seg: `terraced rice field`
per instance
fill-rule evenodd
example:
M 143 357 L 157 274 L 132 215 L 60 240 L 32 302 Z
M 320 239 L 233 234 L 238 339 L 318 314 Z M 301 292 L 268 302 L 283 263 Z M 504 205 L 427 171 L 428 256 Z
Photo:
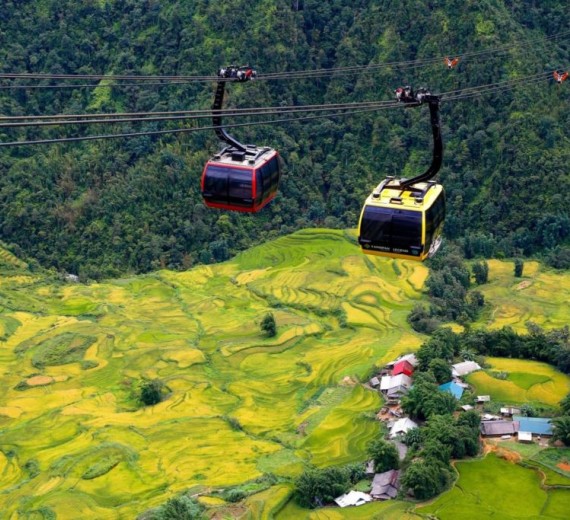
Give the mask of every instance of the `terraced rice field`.
M 428 269 L 419 264 L 364 257 L 341 231 L 306 230 L 253 249 L 224 264 L 200 267 L 184 273 L 165 272 L 89 285 L 61 283 L 29 272 L 7 254 L 11 272 L 0 276 L 0 364 L 3 390 L 0 400 L 0 501 L 5 518 L 44 518 L 50 511 L 60 519 L 130 518 L 186 489 L 218 489 L 251 481 L 269 473 L 286 477 L 298 475 L 308 461 L 322 467 L 364 459 L 365 445 L 378 431 L 378 424 L 367 417 L 381 406 L 379 397 L 359 384 L 371 366 L 418 347 L 422 339 L 411 331 L 404 320 L 420 293 Z M 163 379 L 170 393 L 165 402 L 143 409 L 136 403 L 137 385 L 142 379 Z M 246 505 L 263 517 L 286 502 L 291 488 L 280 484 L 270 493 L 251 496 Z M 260 321 L 268 310 L 275 314 L 278 335 L 270 339 L 260 332 Z M 344 518 L 333 511 L 314 518 Z
M 566 395 L 570 392 L 570 377 L 558 371 L 550 365 L 538 362 L 524 360 L 487 357 L 486 362 L 492 367 L 487 370 L 475 372 L 466 377 L 466 381 L 475 387 L 476 391 L 479 395 L 491 395 L 492 400 L 505 403 L 512 403 L 539 402 L 555 406 Z M 508 374 L 506 379 L 498 379 L 490 374 L 502 372 Z
M 527 261 L 524 265 L 523 278 L 514 278 L 514 263 L 506 261 L 488 260 L 489 270 L 489 282 L 479 288 L 484 295 L 487 302 L 491 302 L 491 309 L 480 322 L 490 328 L 500 328 L 504 326 L 510 326 L 518 332 L 526 332 L 525 322 L 532 321 L 545 328 L 556 328 L 566 326 L 570 321 L 570 278 L 565 273 L 548 269 L 536 262 Z
M 499 458 L 493 454 L 489 454 L 483 459 L 457 463 L 459 479 L 453 489 L 434 500 L 430 505 L 417 508 L 416 512 L 423 515 L 432 515 L 442 520 L 451 519 L 456 520 L 477 518 L 483 519 L 498 518 L 510 520 L 568 519 L 568 506 L 570 502 L 570 489 L 545 489 L 540 487 L 540 475 L 536 470 L 524 468 L 514 463 Z

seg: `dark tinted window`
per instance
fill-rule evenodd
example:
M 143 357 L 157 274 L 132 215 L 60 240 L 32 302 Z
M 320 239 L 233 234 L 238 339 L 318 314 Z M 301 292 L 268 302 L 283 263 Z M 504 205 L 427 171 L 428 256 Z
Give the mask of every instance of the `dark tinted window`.
M 252 171 L 235 169 L 229 174 L 229 195 L 230 203 L 238 203 L 242 202 L 251 203 L 253 198 L 252 193 Z
M 437 198 L 432 205 L 426 212 L 426 248 L 430 247 L 434 234 L 438 228 L 443 222 L 445 218 L 445 197 L 443 191 Z
M 214 165 L 209 165 L 206 170 L 204 185 L 204 192 L 203 194 L 206 199 L 213 202 L 228 203 L 228 183 L 229 169 Z
M 369 240 L 378 245 L 393 247 L 421 246 L 422 213 L 418 211 L 414 211 L 386 208 L 379 208 L 371 206 L 366 206 L 362 221 L 360 233 L 362 239 Z

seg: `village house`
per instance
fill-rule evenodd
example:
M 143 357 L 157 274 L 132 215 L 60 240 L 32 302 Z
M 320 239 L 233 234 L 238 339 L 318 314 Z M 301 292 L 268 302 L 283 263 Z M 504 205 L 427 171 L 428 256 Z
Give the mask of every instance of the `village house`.
M 454 364 L 452 366 L 452 375 L 455 377 L 462 377 L 470 373 L 482 369 L 476 362 L 472 361 L 465 361 L 460 363 Z
M 481 434 L 484 436 L 495 436 L 512 435 L 518 432 L 520 425 L 518 421 L 496 420 L 490 421 L 481 421 L 480 426 Z
M 398 420 L 394 423 L 390 429 L 389 436 L 390 439 L 395 439 L 402 435 L 406 434 L 409 430 L 417 428 L 418 426 L 416 423 L 407 417 Z
M 501 407 L 500 410 L 501 415 L 506 416 L 508 416 L 519 415 L 521 412 L 520 408 L 512 407 Z
M 372 501 L 372 497 L 368 494 L 362 492 L 356 491 L 349 491 L 349 492 L 338 497 L 334 499 L 335 503 L 342 508 L 350 506 L 360 506 Z
M 445 392 L 451 393 L 457 400 L 460 400 L 464 392 L 464 388 L 453 381 L 448 382 L 439 386 L 439 390 Z
M 404 374 L 399 374 L 395 376 L 383 376 L 380 383 L 380 389 L 389 399 L 394 398 L 399 398 L 406 394 L 412 385 L 412 379 L 408 376 Z
M 387 500 L 395 498 L 397 496 L 400 484 L 399 477 L 400 479 L 400 470 L 391 470 L 386 472 L 377 474 L 374 477 L 370 494 L 374 499 L 381 500 Z
M 404 374 L 411 377 L 414 371 L 414 367 L 409 361 L 405 360 L 401 360 L 396 363 L 393 368 L 392 375 L 395 376 L 400 374 Z
M 518 421 L 520 425 L 519 431 L 524 432 L 528 432 L 533 435 L 542 436 L 549 436 L 553 435 L 553 428 L 551 423 L 551 419 L 547 418 L 528 417 L 520 416 L 513 416 L 513 421 Z

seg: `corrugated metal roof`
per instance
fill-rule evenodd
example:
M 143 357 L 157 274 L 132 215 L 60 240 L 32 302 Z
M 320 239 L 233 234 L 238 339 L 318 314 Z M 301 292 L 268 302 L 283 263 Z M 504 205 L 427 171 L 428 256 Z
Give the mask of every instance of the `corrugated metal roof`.
M 451 393 L 457 400 L 461 399 L 464 389 L 456 383 L 452 381 L 447 383 L 446 383 L 439 386 L 439 390 L 442 391 Z
M 526 417 L 516 415 L 518 416 L 513 416 L 513 420 L 520 422 L 520 431 L 530 432 L 535 435 L 553 435 L 553 430 L 551 422 L 551 419 L 547 418 Z

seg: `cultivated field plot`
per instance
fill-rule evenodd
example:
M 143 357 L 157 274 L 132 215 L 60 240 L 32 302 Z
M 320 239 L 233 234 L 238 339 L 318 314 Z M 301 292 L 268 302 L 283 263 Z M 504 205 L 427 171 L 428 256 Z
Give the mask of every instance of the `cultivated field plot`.
M 558 371 L 550 365 L 543 363 L 524 360 L 488 357 L 485 361 L 492 367 L 486 370 L 475 372 L 466 377 L 466 381 L 475 387 L 477 394 L 482 395 L 491 395 L 492 400 L 505 403 L 539 402 L 555 406 L 564 396 L 570 392 L 570 377 Z M 502 373 L 506 374 L 506 379 L 497 379 L 496 375 Z
M 26 266 L 9 255 L 0 255 L 10 266 L 9 280 L 0 281 L 0 370 L 3 389 L 0 402 L 0 501 L 6 518 L 47 518 L 53 513 L 60 519 L 131 518 L 186 489 L 212 490 L 251 482 L 267 473 L 288 477 L 298 475 L 307 461 L 323 466 L 364 459 L 366 443 L 378 432 L 378 424 L 368 417 L 381 406 L 378 395 L 363 388 L 359 381 L 373 366 L 419 346 L 421 340 L 406 324 L 405 317 L 419 297 L 428 270 L 420 264 L 366 258 L 342 231 L 306 230 L 253 249 L 224 264 L 204 266 L 182 273 L 166 272 L 90 285 L 68 284 L 26 271 Z M 156 378 L 163 380 L 171 394 L 163 403 L 141 409 L 135 398 L 140 380 Z M 253 511 L 269 511 L 264 495 L 283 503 L 291 490 L 280 484 L 275 493 L 254 495 L 247 502 Z M 269 338 L 260 332 L 260 321 L 268 310 L 274 313 L 278 327 L 277 337 Z M 328 511 L 322 518 L 346 518 Z
M 530 320 L 546 328 L 554 328 L 566 326 L 570 321 L 570 307 L 567 303 L 570 299 L 570 279 L 565 273 L 547 269 L 536 262 L 524 262 L 523 278 L 514 278 L 514 262 L 495 260 L 488 260 L 489 270 L 489 282 L 479 288 L 492 308 L 483 321 L 490 328 L 500 328 L 507 325 L 519 332 L 526 332 L 525 323 Z
M 544 489 L 540 487 L 540 473 L 534 470 L 524 468 L 514 463 L 499 458 L 493 454 L 489 454 L 483 459 L 457 463 L 459 479 L 453 489 L 439 497 L 428 506 L 420 507 L 415 511 L 423 515 L 432 515 L 442 520 L 462 520 L 499 518 L 509 520 L 568 519 L 568 507 L 570 503 L 570 489 Z

